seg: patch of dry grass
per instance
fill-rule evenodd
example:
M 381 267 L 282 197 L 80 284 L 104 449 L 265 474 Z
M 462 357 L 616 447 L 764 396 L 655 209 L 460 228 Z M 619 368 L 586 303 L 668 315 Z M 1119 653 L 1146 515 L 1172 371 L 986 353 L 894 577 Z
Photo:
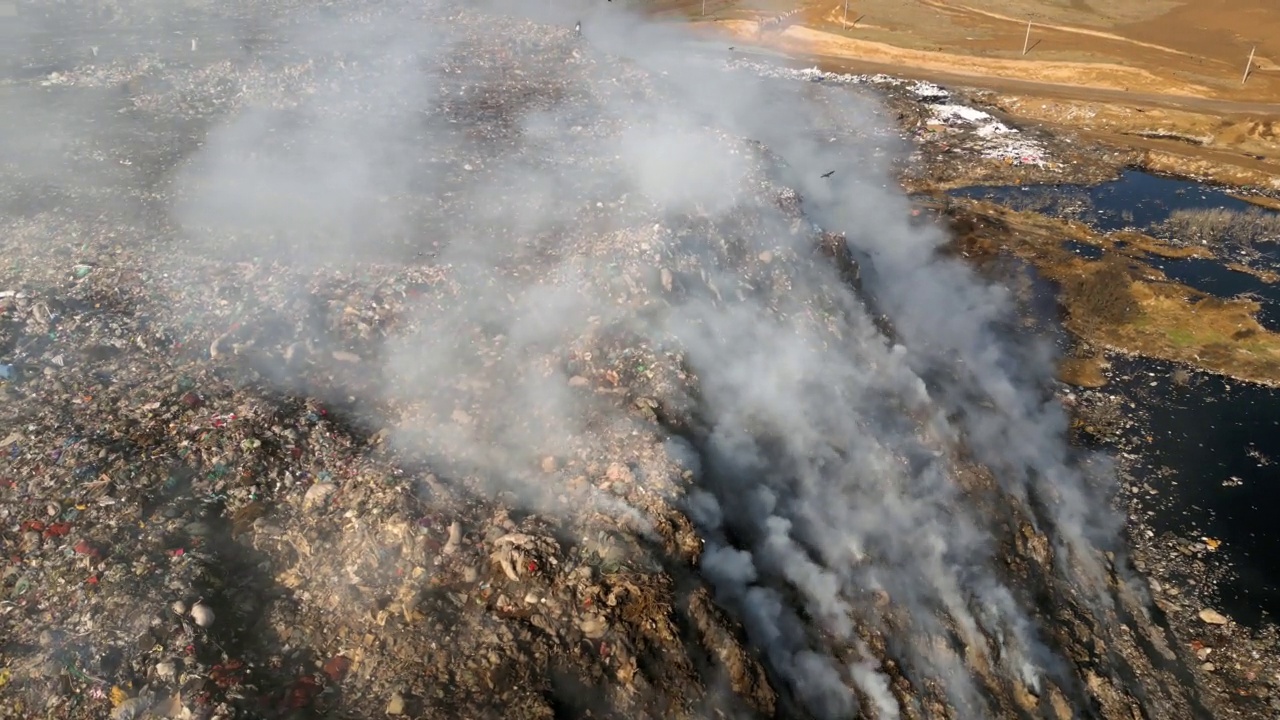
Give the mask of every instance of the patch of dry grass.
M 1133 282 L 1125 261 L 1114 256 L 1106 256 L 1102 260 L 1086 265 L 1087 269 L 1064 278 L 1061 287 L 1070 318 L 1080 325 L 1115 325 L 1127 323 L 1136 318 L 1140 310 L 1131 288 Z
M 1142 233 L 1127 231 L 1120 231 L 1108 235 L 1104 238 L 1112 243 L 1124 242 L 1125 246 L 1123 253 L 1138 258 L 1145 254 L 1174 259 L 1189 258 L 1200 258 L 1211 259 L 1216 256 L 1205 247 L 1192 245 L 1173 245 Z
M 1280 211 L 1280 201 L 1271 197 L 1241 194 L 1231 194 L 1231 197 L 1257 206 L 1263 208 L 1275 211 Z
M 1093 357 L 1067 357 L 1059 364 L 1058 373 L 1058 379 L 1065 383 L 1079 387 L 1088 388 L 1097 388 L 1105 386 L 1108 381 L 1104 372 L 1105 359 L 1101 356 Z
M 1253 381 L 1275 384 L 1280 382 L 1280 335 L 1268 331 L 1255 320 L 1260 306 L 1254 301 L 1245 299 L 1223 300 L 1207 296 L 1180 285 L 1165 283 L 1136 283 L 1135 295 L 1142 308 L 1142 314 L 1132 322 L 1121 325 L 1099 327 L 1096 332 L 1100 342 L 1149 356 L 1190 363 L 1214 371 Z
M 1185 209 L 1172 211 L 1169 218 L 1155 228 L 1156 232 L 1187 242 L 1203 244 L 1211 244 L 1227 242 L 1247 246 L 1264 241 L 1280 241 L 1280 213 L 1261 208 L 1251 208 L 1242 211 L 1223 208 Z

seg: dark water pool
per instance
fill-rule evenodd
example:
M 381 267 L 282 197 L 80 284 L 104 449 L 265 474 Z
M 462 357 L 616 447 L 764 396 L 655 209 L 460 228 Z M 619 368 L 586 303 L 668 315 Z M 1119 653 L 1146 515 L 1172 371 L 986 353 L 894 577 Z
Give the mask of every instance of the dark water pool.
M 1218 606 L 1242 623 L 1255 624 L 1264 618 L 1280 621 L 1280 476 L 1280 390 L 1259 387 L 1208 374 L 1192 373 L 1188 382 L 1174 381 L 1172 364 L 1147 360 L 1116 359 L 1116 385 L 1145 408 L 1151 441 L 1143 453 L 1141 473 L 1159 492 L 1148 501 L 1158 507 L 1148 520 L 1156 534 L 1166 532 L 1195 541 L 1204 536 L 1222 541 L 1217 551 L 1206 555 L 1204 561 L 1226 571 L 1217 576 L 1211 592 Z M 1157 478 L 1161 467 L 1169 469 L 1167 477 Z
M 1146 262 L 1162 271 L 1170 279 L 1219 298 L 1229 298 L 1247 294 L 1254 296 L 1261 304 L 1262 308 L 1257 315 L 1258 322 L 1269 330 L 1280 331 L 1280 285 L 1267 283 L 1256 276 L 1227 268 L 1224 263 L 1216 259 L 1194 258 L 1179 259 L 1151 258 Z
M 959 197 L 987 200 L 1019 209 L 1034 210 L 1048 214 L 1083 220 L 1103 233 L 1127 229 L 1145 229 L 1166 221 L 1173 210 L 1215 209 L 1220 208 L 1245 212 L 1255 209 L 1254 205 L 1233 197 L 1223 190 L 1193 181 L 1163 177 L 1136 170 L 1127 170 L 1116 180 L 1094 186 L 1072 185 L 1040 186 L 978 186 L 954 190 L 952 194 Z

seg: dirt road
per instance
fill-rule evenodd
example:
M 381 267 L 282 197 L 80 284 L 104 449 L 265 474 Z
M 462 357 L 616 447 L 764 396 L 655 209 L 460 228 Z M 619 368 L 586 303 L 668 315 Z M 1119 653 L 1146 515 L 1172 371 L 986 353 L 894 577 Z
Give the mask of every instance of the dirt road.
M 1004 93 L 1103 103 L 1116 103 L 1173 109 L 1218 115 L 1280 115 L 1280 102 L 1250 102 L 1180 95 L 1131 91 L 992 76 L 974 73 L 950 72 L 901 66 L 846 57 L 820 55 L 811 57 L 827 70 L 854 73 L 882 73 L 958 86 L 993 90 Z
M 780 16 L 790 9 L 803 9 L 790 28 L 779 27 L 761 39 L 770 44 L 808 45 L 813 53 L 920 67 L 945 63 L 941 70 L 964 68 L 963 73 L 1032 80 L 1053 76 L 1056 83 L 1120 89 L 1141 81 L 1157 94 L 1191 94 L 1247 102 L 1280 102 L 1280 73 L 1274 57 L 1280 56 L 1280 14 L 1265 0 L 1210 0 L 1206 2 L 1117 0 L 1097 8 L 1084 0 L 1067 3 L 1054 0 L 970 0 L 961 4 L 931 0 L 855 0 L 846 6 L 838 0 L 778 2 L 765 11 L 748 11 L 745 6 L 717 4 L 706 17 L 737 34 L 755 19 Z M 701 5 L 690 8 L 692 16 L 701 14 Z M 1250 66 L 1247 82 L 1243 82 L 1246 63 Z
M 1280 188 L 1280 138 L 1268 128 L 1280 107 L 1280 33 L 1280 11 L 1262 0 L 1153 1 L 1119 0 L 1102 5 L 1083 0 L 973 0 L 948 4 L 935 0 L 851 0 L 846 17 L 843 2 L 778 0 L 763 10 L 719 2 L 699 21 L 700 7 L 666 3 L 662 10 L 695 16 L 695 26 L 737 48 L 757 47 L 785 53 L 795 62 L 814 63 L 830 71 L 888 74 L 996 92 L 1008 113 L 1030 120 L 1077 128 L 1092 136 L 1149 151 L 1162 171 L 1183 166 L 1209 178 L 1241 185 Z M 804 10 L 761 34 L 757 20 L 780 17 L 799 7 Z M 1252 52 L 1247 79 L 1243 70 Z

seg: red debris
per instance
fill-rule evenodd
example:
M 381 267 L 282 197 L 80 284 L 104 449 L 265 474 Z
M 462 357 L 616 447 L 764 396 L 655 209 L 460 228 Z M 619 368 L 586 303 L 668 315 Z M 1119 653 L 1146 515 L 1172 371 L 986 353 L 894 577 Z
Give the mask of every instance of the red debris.
M 287 693 L 284 704 L 284 710 L 299 710 L 308 706 L 321 689 L 313 676 L 308 675 L 298 678 Z
M 336 655 L 324 665 L 323 670 L 326 676 L 335 683 L 340 682 L 345 678 L 351 664 L 349 659 L 341 655 Z
M 538 564 L 534 561 L 530 560 L 527 565 L 527 568 L 530 573 L 536 572 L 538 569 Z
M 73 548 L 76 553 L 91 556 L 89 557 L 97 558 L 101 557 L 101 551 L 85 540 L 80 540 Z
M 63 522 L 55 523 L 45 528 L 43 534 L 45 538 L 61 537 L 69 534 L 71 527 L 69 523 Z
M 240 685 L 243 681 L 243 677 L 240 671 L 244 666 L 243 661 L 237 660 L 231 660 L 226 663 L 213 666 L 210 672 L 210 679 L 222 689 L 226 689 Z

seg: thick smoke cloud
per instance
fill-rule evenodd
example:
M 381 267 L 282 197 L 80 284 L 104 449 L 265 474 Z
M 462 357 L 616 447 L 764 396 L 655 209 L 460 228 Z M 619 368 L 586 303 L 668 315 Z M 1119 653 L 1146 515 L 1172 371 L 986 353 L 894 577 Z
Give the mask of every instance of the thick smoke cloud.
M 171 217 L 197 251 L 234 260 L 252 256 L 296 266 L 431 257 L 455 271 L 454 303 L 426 306 L 380 349 L 378 401 L 393 398 L 413 407 L 395 426 L 395 442 L 541 504 L 560 491 L 533 477 L 539 458 L 575 454 L 605 425 L 631 433 L 634 417 L 573 389 L 569 372 L 547 359 L 604 328 L 679 359 L 697 379 L 695 428 L 662 436 L 668 454 L 692 471 L 696 487 L 678 497 L 706 540 L 700 569 L 798 703 L 816 718 L 900 717 L 899 706 L 920 703 L 890 681 L 870 644 L 881 643 L 920 687 L 933 682 L 963 717 L 987 717 L 985 674 L 1037 691 L 1046 676 L 1062 684 L 1062 663 L 1044 641 L 1029 602 L 997 565 L 995 543 L 977 491 L 962 482 L 964 447 L 984 464 L 1030 518 L 1061 541 L 1061 571 L 1100 581 L 1096 548 L 1116 535 L 1104 497 L 1073 464 L 1064 440 L 1065 417 L 1042 387 L 1053 367 L 1048 347 L 1011 340 L 1003 329 L 1014 311 L 1009 295 L 935 252 L 948 240 L 940 230 L 910 225 L 908 201 L 895 187 L 887 157 L 902 153 L 873 100 L 844 89 L 784 83 L 726 71 L 682 30 L 603 6 L 550 14 L 545 45 L 475 35 L 476 24 L 433 22 L 417 7 L 386 6 L 363 20 L 290 20 L 286 44 L 317 88 L 284 105 L 245 104 L 209 129 L 202 144 L 170 179 Z M 812 224 L 847 235 L 876 310 L 825 261 L 810 261 L 817 234 Z M 799 221 L 775 202 L 786 186 L 798 192 L 808 219 Z M 668 285 L 681 293 L 658 304 L 621 303 Z M 640 514 L 615 498 L 593 498 L 608 511 L 640 521 Z M 505 58 L 489 66 L 466 64 L 476 44 Z M 625 258 L 597 249 L 605 238 L 627 237 Z M 647 280 L 615 271 L 639 263 L 654 271 Z M 873 320 L 886 313 L 896 333 L 889 339 Z M 566 28 L 580 17 L 585 29 L 579 41 Z M 494 3 L 487 11 L 514 14 L 521 8 Z M 555 52 L 573 43 L 570 64 Z

